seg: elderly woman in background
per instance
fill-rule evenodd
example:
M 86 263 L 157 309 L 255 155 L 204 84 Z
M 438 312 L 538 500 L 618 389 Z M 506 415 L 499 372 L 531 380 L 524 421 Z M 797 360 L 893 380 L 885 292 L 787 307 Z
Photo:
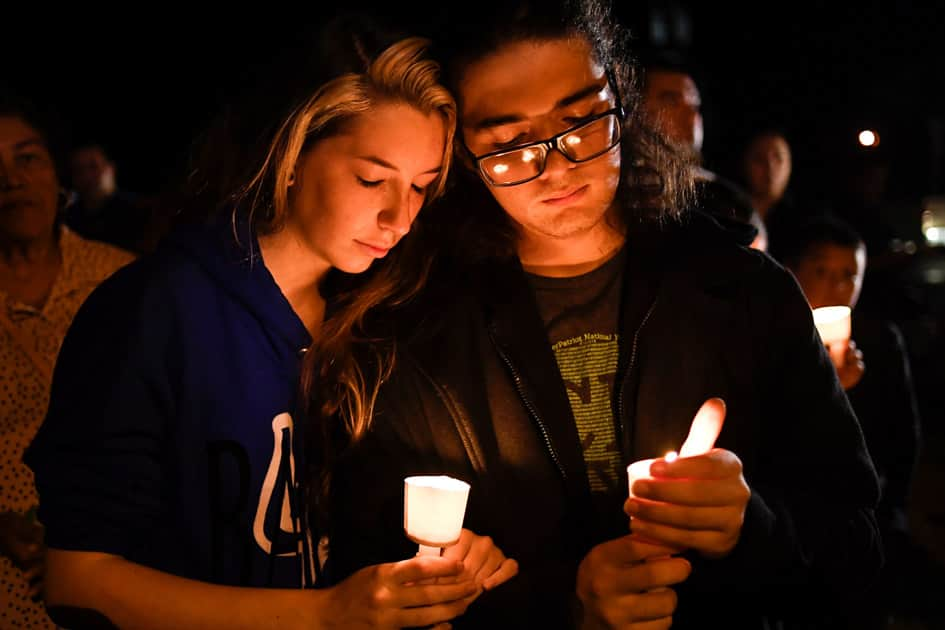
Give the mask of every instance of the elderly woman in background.
M 31 471 L 22 463 L 22 455 L 45 416 L 53 368 L 58 350 L 76 311 L 94 287 L 133 257 L 128 253 L 108 245 L 82 239 L 60 224 L 59 218 L 65 196 L 61 190 L 46 128 L 29 105 L 7 96 L 0 100 L 0 474 L 4 480 L 0 485 L 0 627 L 53 627 L 38 597 L 41 590 L 44 561 L 41 525 L 34 520 L 38 500 Z

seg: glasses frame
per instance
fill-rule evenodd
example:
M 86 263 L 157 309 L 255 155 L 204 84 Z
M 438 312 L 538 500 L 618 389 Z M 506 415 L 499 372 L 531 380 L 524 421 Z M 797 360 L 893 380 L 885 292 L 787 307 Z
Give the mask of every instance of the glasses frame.
M 614 95 L 616 104 L 613 108 L 589 118 L 574 127 L 564 130 L 545 140 L 526 143 L 494 151 L 478 156 L 472 153 L 463 139 L 462 146 L 474 162 L 481 176 L 491 185 L 495 187 L 505 187 L 519 185 L 533 180 L 541 176 L 545 170 L 548 154 L 553 150 L 557 150 L 569 161 L 573 163 L 583 163 L 597 158 L 619 145 L 622 137 L 622 124 L 626 117 L 626 113 L 621 100 L 615 77 L 612 70 L 608 69 L 606 73 L 607 81 Z M 588 157 L 579 160 L 571 158 L 562 147 L 562 141 L 563 137 L 571 134 L 582 128 L 609 116 L 616 116 L 618 120 L 616 141 L 608 147 Z M 525 179 L 504 183 L 496 183 L 482 165 L 483 160 L 509 153 L 519 152 L 530 147 L 540 151 L 540 168 L 537 173 Z

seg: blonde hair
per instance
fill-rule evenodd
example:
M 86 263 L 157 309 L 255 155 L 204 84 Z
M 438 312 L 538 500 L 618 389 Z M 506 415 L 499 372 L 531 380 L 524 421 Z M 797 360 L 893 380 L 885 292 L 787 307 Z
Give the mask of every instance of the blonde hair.
M 362 46 L 356 44 L 358 52 L 367 67 L 363 73 L 347 72 L 324 83 L 308 98 L 293 110 L 278 129 L 260 166 L 235 196 L 234 224 L 237 219 L 239 209 L 243 208 L 258 233 L 272 233 L 281 227 L 288 211 L 288 191 L 291 178 L 302 152 L 312 144 L 339 131 L 344 122 L 367 112 L 382 103 L 402 103 L 416 108 L 424 113 L 439 113 L 445 118 L 446 138 L 441 172 L 427 189 L 426 203 L 442 194 L 451 160 L 456 114 L 455 103 L 450 93 L 438 83 L 440 65 L 425 56 L 430 41 L 417 37 L 410 37 L 391 45 L 372 61 L 365 59 Z
M 365 334 L 365 318 L 372 310 L 393 308 L 410 299 L 423 285 L 431 259 L 413 229 L 387 257 L 356 280 L 337 272 L 346 288 L 330 296 L 327 317 L 303 361 L 300 388 L 311 424 L 305 438 L 310 475 L 318 481 L 308 489 L 312 505 L 317 507 L 327 491 L 338 436 L 348 443 L 356 441 L 369 429 L 378 392 L 393 367 L 394 344 Z M 426 189 L 424 206 L 442 194 L 450 165 L 457 106 L 448 90 L 438 83 L 440 65 L 425 56 L 428 40 L 408 37 L 387 48 L 373 60 L 367 60 L 360 45 L 357 51 L 366 68 L 363 73 L 348 72 L 328 81 L 291 112 L 276 132 L 263 161 L 238 196 L 240 214 L 248 214 L 256 232 L 265 233 L 280 229 L 288 211 L 288 192 L 290 177 L 302 153 L 314 143 L 341 131 L 344 123 L 384 103 L 405 104 L 425 113 L 438 113 L 443 117 L 446 137 L 440 173 Z

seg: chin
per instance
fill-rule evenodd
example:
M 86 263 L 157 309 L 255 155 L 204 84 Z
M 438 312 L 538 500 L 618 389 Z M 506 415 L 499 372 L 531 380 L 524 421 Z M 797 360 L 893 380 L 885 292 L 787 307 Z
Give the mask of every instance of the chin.
M 606 211 L 600 211 L 596 209 L 580 208 L 569 208 L 563 210 L 553 217 L 548 217 L 545 221 L 531 223 L 531 229 L 547 236 L 558 238 L 566 238 L 582 234 L 595 229 L 605 219 Z
M 337 269 L 345 273 L 352 274 L 359 274 L 368 270 L 374 261 L 374 258 L 365 258 L 361 259 L 352 257 L 351 259 L 336 262 L 333 266 Z

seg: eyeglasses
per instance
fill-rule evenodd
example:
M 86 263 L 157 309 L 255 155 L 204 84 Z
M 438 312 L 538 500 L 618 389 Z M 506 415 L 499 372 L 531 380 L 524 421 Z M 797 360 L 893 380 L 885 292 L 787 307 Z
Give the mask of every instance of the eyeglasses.
M 570 161 L 574 163 L 586 162 L 600 156 L 609 151 L 620 142 L 623 108 L 619 106 L 587 119 L 579 125 L 566 130 L 546 140 L 522 145 L 489 153 L 481 156 L 472 156 L 482 176 L 493 186 L 512 186 L 530 181 L 538 177 L 544 172 L 548 155 L 551 150 L 556 149 Z

